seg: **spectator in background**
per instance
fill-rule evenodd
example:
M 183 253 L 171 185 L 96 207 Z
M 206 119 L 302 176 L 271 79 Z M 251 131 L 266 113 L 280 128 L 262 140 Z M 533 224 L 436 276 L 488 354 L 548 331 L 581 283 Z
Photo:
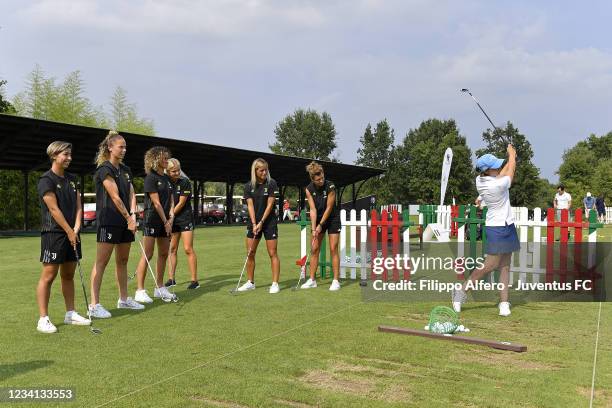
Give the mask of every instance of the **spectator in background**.
M 585 211 L 585 215 L 587 219 L 588 219 L 590 211 L 594 209 L 595 209 L 595 198 L 593 197 L 592 196 L 590 192 L 586 192 L 586 196 L 583 200 L 583 203 Z
M 561 219 L 561 210 L 566 209 L 571 211 L 572 198 L 570 194 L 565 191 L 564 185 L 559 185 L 557 191 L 558 191 L 554 199 L 554 207 L 556 211 L 556 219 L 559 220 Z M 571 213 L 570 216 L 571 219 Z
M 605 222 L 606 208 L 604 197 L 603 193 L 600 193 L 600 194 L 595 201 L 595 206 L 597 210 L 598 217 L 598 221 L 602 223 Z
M 287 199 L 285 199 L 283 205 L 283 212 L 282 221 L 285 221 L 286 216 L 291 222 L 293 219 L 290 209 L 290 204 Z

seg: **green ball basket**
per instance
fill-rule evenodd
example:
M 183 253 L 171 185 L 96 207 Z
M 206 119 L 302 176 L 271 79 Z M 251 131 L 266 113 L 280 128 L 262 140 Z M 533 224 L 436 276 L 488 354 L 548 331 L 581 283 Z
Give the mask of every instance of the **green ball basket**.
M 456 331 L 460 323 L 458 314 L 451 308 L 444 306 L 437 306 L 430 312 L 429 321 L 429 330 L 434 333 L 445 334 L 451 334 Z

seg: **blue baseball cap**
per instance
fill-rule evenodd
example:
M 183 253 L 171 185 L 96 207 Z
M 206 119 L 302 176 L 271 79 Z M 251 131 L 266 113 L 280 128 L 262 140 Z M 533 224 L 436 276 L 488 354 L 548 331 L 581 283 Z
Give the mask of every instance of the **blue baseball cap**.
M 491 154 L 485 154 L 477 159 L 476 166 L 479 170 L 483 172 L 489 169 L 499 169 L 503 165 L 504 159 L 500 159 Z

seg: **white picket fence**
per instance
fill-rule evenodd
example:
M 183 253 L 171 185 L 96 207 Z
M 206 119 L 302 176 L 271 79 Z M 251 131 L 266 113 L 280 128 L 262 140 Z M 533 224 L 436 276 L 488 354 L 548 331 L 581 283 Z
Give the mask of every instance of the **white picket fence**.
M 546 238 L 543 238 L 542 229 L 547 227 L 547 219 L 542 220 L 542 210 L 538 208 L 533 209 L 533 218 L 529 219 L 527 207 L 513 207 L 512 210 L 521 246 L 518 252 L 513 253 L 510 270 L 510 281 L 513 282 L 513 273 L 519 273 L 519 280 L 526 282 L 529 274 L 533 283 L 540 282 L 546 273 L 546 265 L 541 263 L 546 259 L 546 253 L 542 254 L 542 248 L 545 248 L 545 242 Z M 465 257 L 465 224 L 458 229 L 458 251 L 457 258 Z M 587 258 L 587 267 L 590 268 L 594 266 L 596 261 L 595 245 L 588 245 Z M 597 230 L 588 234 L 588 243 L 594 243 L 597 241 Z M 493 280 L 494 276 L 492 273 L 489 278 Z M 529 238 L 531 228 L 532 231 L 531 236 L 531 241 Z
M 528 218 L 529 210 L 525 207 L 513 207 L 512 210 L 521 247 L 518 252 L 513 253 L 510 272 L 510 278 L 513 282 L 513 273 L 520 273 L 519 278 L 526 283 L 529 274 L 534 283 L 541 281 L 546 272 L 544 261 L 547 253 L 541 249 L 545 247 L 545 236 L 541 229 L 547 227 L 547 220 L 542 218 L 542 209 L 536 207 L 533 211 L 533 218 Z M 355 209 L 348 212 L 342 209 L 340 213 L 342 227 L 339 238 L 340 278 L 361 279 L 366 279 L 371 268 L 371 254 L 368 249 L 369 229 L 370 225 L 369 214 L 366 210 L 361 210 L 359 217 Z M 457 258 L 465 258 L 465 225 L 458 228 L 457 245 Z M 401 246 L 402 255 L 410 256 L 410 231 L 407 227 L 403 232 L 403 238 Z M 443 225 L 447 222 L 450 230 L 450 206 L 441 206 L 438 213 Z M 301 232 L 300 253 L 302 257 L 306 256 L 308 250 L 307 241 L 307 228 L 303 228 Z M 596 258 L 595 245 L 588 245 L 587 264 L 589 268 L 594 267 Z M 588 235 L 588 243 L 597 243 L 597 230 Z M 612 216 L 612 208 L 608 208 L 608 214 Z
M 605 223 L 608 224 L 612 224 L 612 207 L 606 207 Z

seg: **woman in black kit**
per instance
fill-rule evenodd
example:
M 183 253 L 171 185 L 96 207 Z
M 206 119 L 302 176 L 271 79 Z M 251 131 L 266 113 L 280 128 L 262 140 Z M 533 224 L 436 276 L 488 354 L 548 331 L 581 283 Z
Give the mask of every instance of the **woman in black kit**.
M 191 281 L 187 288 L 190 289 L 196 289 L 200 286 L 198 281 L 197 272 L 197 258 L 193 248 L 194 222 L 193 213 L 191 205 L 192 191 L 191 181 L 186 177 L 181 176 L 181 166 L 179 160 L 174 157 L 168 160 L 166 172 L 169 177 L 173 187 L 174 209 L 175 218 L 173 223 L 169 257 L 169 278 L 165 285 L 167 287 L 176 286 L 175 275 L 177 260 L 177 253 L 179 242 L 182 237 L 184 250 L 187 257 L 191 275 Z
M 317 288 L 315 276 L 318 265 L 319 254 L 321 249 L 320 246 L 326 230 L 329 238 L 330 253 L 332 261 L 333 279 L 329 289 L 331 291 L 336 291 L 340 289 L 339 276 L 339 268 L 340 262 L 338 250 L 339 236 L 341 229 L 341 224 L 339 211 L 336 202 L 336 191 L 335 184 L 331 181 L 325 179 L 323 167 L 318 163 L 313 161 L 305 168 L 311 177 L 311 182 L 306 188 L 306 195 L 309 205 L 313 239 L 310 260 L 310 277 L 301 287 L 302 289 Z
M 91 275 L 91 303 L 89 307 L 91 316 L 98 318 L 110 318 L 112 314 L 99 303 L 100 290 L 104 272 L 114 249 L 115 253 L 115 270 L 119 293 L 117 308 L 140 310 L 145 307 L 126 295 L 128 291 L 127 266 L 131 247 L 136 229 L 136 220 L 135 216 L 136 200 L 133 186 L 131 169 L 123 163 L 127 148 L 125 139 L 118 133 L 111 130 L 100 144 L 96 159 L 97 168 L 94 177 L 94 182 L 96 190 L 96 214 L 97 236 L 96 259 Z
M 244 291 L 255 289 L 254 277 L 256 251 L 262 235 L 265 237 L 267 250 L 271 260 L 272 276 L 272 284 L 269 290 L 270 293 L 278 293 L 280 289 L 278 283 L 280 272 L 280 263 L 277 251 L 277 243 L 278 233 L 276 207 L 276 198 L 278 194 L 278 187 L 276 181 L 270 177 L 268 162 L 261 158 L 253 161 L 251 168 L 251 180 L 244 187 L 244 198 L 247 202 L 249 217 L 247 225 L 246 247 L 248 256 L 247 263 L 247 282 L 237 290 Z
M 40 260 L 43 264 L 42 272 L 37 286 L 36 293 L 40 316 L 37 327 L 38 331 L 44 333 L 54 333 L 58 330 L 48 317 L 48 308 L 51 286 L 59 271 L 61 278 L 61 286 L 66 308 L 64 324 L 87 325 L 91 324 L 90 320 L 79 315 L 74 309 L 74 276 L 77 258 L 81 255 L 79 233 L 81 226 L 81 204 L 78 181 L 75 176 L 65 171 L 68 167 L 72 159 L 71 153 L 72 145 L 66 142 L 56 141 L 48 145 L 47 152 L 52 164 L 51 169 L 41 176 L 38 183 L 38 192 L 41 208 L 41 251 Z
M 171 182 L 164 172 L 167 167 L 171 152 L 165 147 L 157 146 L 146 151 L 144 159 L 144 167 L 146 174 L 144 182 L 145 201 L 142 244 L 145 249 L 137 267 L 137 290 L 135 296 L 136 301 L 146 303 L 153 303 L 144 288 L 145 278 L 149 261 L 153 255 L 155 243 L 157 244 L 158 253 L 156 267 L 154 298 L 171 299 L 175 298 L 164 285 L 163 277 L 167 260 L 170 241 L 170 236 L 174 219 L 174 203 Z

